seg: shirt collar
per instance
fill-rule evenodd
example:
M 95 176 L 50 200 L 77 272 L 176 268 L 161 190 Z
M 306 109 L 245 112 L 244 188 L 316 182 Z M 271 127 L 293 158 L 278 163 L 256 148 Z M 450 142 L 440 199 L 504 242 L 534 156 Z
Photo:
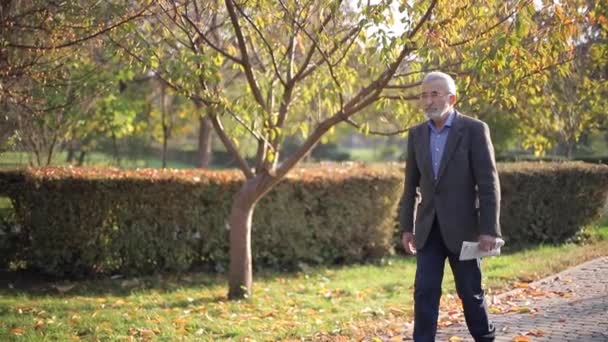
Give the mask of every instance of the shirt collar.
M 456 115 L 454 110 L 452 110 L 448 115 L 448 117 L 444 125 L 444 127 L 450 128 L 452 125 Z M 434 120 L 429 119 L 427 123 L 429 127 L 435 130 L 436 130 L 436 127 L 433 121 Z

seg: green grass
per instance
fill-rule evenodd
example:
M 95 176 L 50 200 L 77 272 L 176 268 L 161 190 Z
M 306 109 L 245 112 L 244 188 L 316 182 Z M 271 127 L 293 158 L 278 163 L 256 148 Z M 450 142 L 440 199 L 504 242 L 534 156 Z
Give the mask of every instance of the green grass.
M 415 259 L 411 257 L 393 257 L 380 264 L 331 268 L 321 267 L 294 274 L 259 272 L 255 274 L 253 299 L 243 301 L 226 301 L 226 281 L 223 276 L 199 274 L 153 276 L 136 279 L 100 280 L 74 283 L 75 287 L 63 294 L 51 286 L 55 283 L 30 284 L 28 289 L 22 289 L 17 282 L 12 289 L 5 283 L 0 290 L 0 341 L 85 340 L 120 340 L 129 338 L 163 340 L 245 340 L 251 338 L 258 340 L 272 340 L 302 338 L 312 339 L 319 332 L 353 337 L 359 331 L 369 329 L 377 322 L 395 321 L 401 324 L 411 319 L 412 298 Z M 591 232 L 593 236 L 587 245 L 542 246 L 496 258 L 488 258 L 483 261 L 485 285 L 490 294 L 506 290 L 515 282 L 537 279 L 582 262 L 608 253 L 608 224 Z M 450 272 L 446 270 L 445 293 L 454 293 L 454 288 Z
M 27 153 L 23 152 L 6 152 L 1 154 L 0 155 L 0 168 L 4 167 L 27 166 L 29 162 L 29 157 Z M 162 164 L 161 158 L 148 157 L 147 158 L 127 159 L 122 159 L 120 166 L 123 168 L 161 168 Z M 110 155 L 100 152 L 92 152 L 86 155 L 84 166 L 90 166 L 94 165 L 101 166 L 110 166 L 117 167 L 118 165 L 114 158 Z M 67 165 L 66 161 L 67 153 L 65 152 L 55 153 L 52 159 L 51 165 Z M 167 163 L 168 168 L 182 169 L 185 168 L 192 168 L 192 165 L 176 161 L 169 160 Z
M 372 148 L 350 148 L 344 150 L 350 154 L 350 159 L 354 161 L 372 162 L 376 162 L 380 159 L 379 150 Z

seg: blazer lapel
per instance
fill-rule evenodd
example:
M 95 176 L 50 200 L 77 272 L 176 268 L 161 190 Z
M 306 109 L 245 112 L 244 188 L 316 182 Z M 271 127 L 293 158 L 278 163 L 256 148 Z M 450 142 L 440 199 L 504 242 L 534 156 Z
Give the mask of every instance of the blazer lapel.
M 455 112 L 455 115 L 453 123 L 449 133 L 448 137 L 441 160 L 436 182 L 437 185 L 443 173 L 446 168 L 448 163 L 462 136 L 463 132 L 463 126 L 459 117 L 460 116 L 458 112 Z M 428 138 L 427 143 L 428 145 Z
M 422 171 L 428 175 L 432 178 L 433 174 L 432 167 L 432 163 L 430 153 L 430 136 L 429 129 L 428 125 L 424 124 L 420 128 L 421 143 L 419 144 L 421 151 L 420 155 L 423 156 L 422 165 Z

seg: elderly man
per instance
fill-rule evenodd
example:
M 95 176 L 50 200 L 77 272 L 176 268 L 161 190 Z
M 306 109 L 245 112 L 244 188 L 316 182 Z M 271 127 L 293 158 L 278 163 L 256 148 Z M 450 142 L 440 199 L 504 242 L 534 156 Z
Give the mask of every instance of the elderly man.
M 489 319 L 481 282 L 481 272 L 479 260 L 459 261 L 459 254 L 463 241 L 479 241 L 482 250 L 491 250 L 501 235 L 499 221 L 500 188 L 488 126 L 483 122 L 460 113 L 454 109 L 457 94 L 455 82 L 449 75 L 441 72 L 431 72 L 424 77 L 419 101 L 429 120 L 411 128 L 409 132 L 404 193 L 401 200 L 400 219 L 403 246 L 408 253 L 416 254 L 417 264 L 414 299 L 415 303 L 414 341 L 435 341 L 445 259 L 447 258 L 453 273 L 458 294 L 462 301 L 467 326 L 475 341 L 494 341 L 495 328 Z

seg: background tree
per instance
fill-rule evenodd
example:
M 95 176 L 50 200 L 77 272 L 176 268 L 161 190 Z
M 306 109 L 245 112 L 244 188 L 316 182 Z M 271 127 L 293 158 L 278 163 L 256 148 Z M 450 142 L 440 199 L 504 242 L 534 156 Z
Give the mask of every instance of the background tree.
M 535 78 L 539 71 L 566 63 L 573 50 L 567 40 L 571 35 L 566 23 L 556 20 L 534 20 L 534 16 L 546 16 L 552 19 L 553 8 L 538 8 L 530 1 L 489 2 L 482 5 L 474 1 L 443 3 L 424 1 L 405 4 L 401 6 L 403 33 L 396 36 L 382 26 L 390 15 L 390 1 L 354 9 L 339 1 L 277 2 L 260 1 L 244 3 L 227 0 L 223 4 L 230 21 L 226 28 L 236 36 L 236 48 L 222 48 L 203 41 L 244 74 L 248 87 L 246 97 L 221 89 L 205 100 L 219 111 L 210 116 L 217 133 L 226 147 L 237 159 L 246 179 L 241 189 L 235 196 L 229 219 L 231 248 L 230 252 L 229 297 L 236 298 L 247 296 L 251 290 L 251 257 L 250 249 L 251 219 L 256 203 L 294 167 L 324 135 L 341 122 L 348 122 L 358 127 L 364 127 L 365 123 L 356 123 L 353 118 L 375 103 L 388 108 L 392 99 L 411 99 L 415 97 L 421 74 L 438 68 L 456 73 L 465 101 L 472 93 L 475 97 L 498 99 L 492 104 L 498 107 L 513 103 L 515 84 L 526 78 Z M 255 139 L 258 146 L 254 165 L 249 165 L 231 138 L 234 133 L 226 130 L 222 122 L 227 118 L 240 122 Z M 306 138 L 300 147 L 278 164 L 279 145 L 288 132 L 295 129 L 303 131 Z M 320 97 L 321 119 L 310 127 L 296 115 Z M 566 9 L 573 18 L 584 16 L 575 4 Z M 407 122 L 405 110 L 391 113 L 399 120 Z M 374 52 L 370 54 L 361 53 L 361 45 Z M 205 37 L 205 30 L 198 33 Z
M 9 0 L 0 2 L 0 104 L 4 110 L 4 123 L 3 128 L 12 127 L 12 132 L 3 136 L 12 136 L 34 149 L 36 163 L 43 164 L 49 161 L 59 136 L 53 131 L 60 126 L 64 127 L 70 125 L 61 121 L 73 115 L 73 110 L 77 104 L 90 103 L 90 99 L 80 94 L 81 88 L 76 83 L 83 74 L 84 67 L 79 66 L 88 55 L 81 50 L 84 43 L 93 44 L 98 43 L 98 38 L 129 21 L 137 19 L 149 7 L 149 3 L 125 4 L 121 2 L 105 1 L 52 2 L 35 0 L 15 1 Z M 46 157 L 42 158 L 39 153 L 44 149 Z
M 408 1 L 397 7 L 393 1 L 355 2 L 320 0 L 295 1 L 291 0 L 221 1 L 166 0 L 155 2 L 137 14 L 142 20 L 128 20 L 107 36 L 117 51 L 118 80 L 107 81 L 130 84 L 138 78 L 149 76 L 159 80 L 174 96 L 190 100 L 200 120 L 199 132 L 208 131 L 209 123 L 246 178 L 234 198 L 228 221 L 230 228 L 229 298 L 242 298 L 250 295 L 252 286 L 251 223 L 256 204 L 266 194 L 318 144 L 334 133 L 337 125 L 343 122 L 367 134 L 404 134 L 409 125 L 421 119 L 421 111 L 410 103 L 417 97 L 421 77 L 428 71 L 439 69 L 452 73 L 460 87 L 459 108 L 506 131 L 499 139 L 507 145 L 513 134 L 524 134 L 525 145 L 540 151 L 554 138 L 555 129 L 538 134 L 546 128 L 557 127 L 555 113 L 567 113 L 564 107 L 549 111 L 542 101 L 568 101 L 561 95 L 572 91 L 556 87 L 565 83 L 553 75 L 574 80 L 571 84 L 586 93 L 602 94 L 604 75 L 579 73 L 575 63 L 577 48 L 587 41 L 600 42 L 605 38 L 605 5 L 579 0 L 546 3 L 528 0 L 439 2 L 432 0 Z M 97 114 L 102 116 L 114 133 L 119 117 L 148 124 L 155 108 L 148 102 L 143 110 L 130 110 L 124 98 L 111 92 L 92 102 Z M 600 71 L 605 64 L 605 47 L 587 50 L 599 57 L 592 60 Z M 287 139 L 297 142 L 284 157 L 280 155 Z M 58 91 L 58 96 L 42 87 L 50 99 L 70 99 Z M 141 134 L 135 124 L 124 135 Z M 22 49 L 30 49 L 27 44 L 9 43 Z M 49 51 L 56 51 L 65 44 L 54 44 Z M 36 45 L 34 51 L 44 51 L 43 45 Z M 128 6 L 119 13 L 133 12 Z M 548 99 L 549 89 L 557 95 Z M 121 117 L 111 113 L 130 113 Z M 37 101 L 45 98 L 36 94 Z

